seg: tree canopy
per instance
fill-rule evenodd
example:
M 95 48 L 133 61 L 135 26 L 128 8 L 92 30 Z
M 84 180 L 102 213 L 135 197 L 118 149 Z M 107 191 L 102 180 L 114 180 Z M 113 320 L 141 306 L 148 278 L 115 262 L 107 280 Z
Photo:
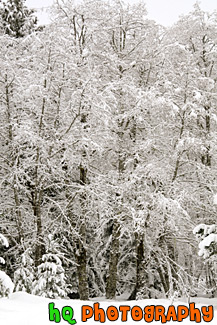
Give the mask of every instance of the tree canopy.
M 1 255 L 6 260 L 5 271 L 16 280 L 16 288 L 21 287 L 28 291 L 35 290 L 40 294 L 47 294 L 43 286 L 48 285 L 52 298 L 58 293 L 79 292 L 80 299 L 103 295 L 110 299 L 125 293 L 131 299 L 172 296 L 177 291 L 181 294 L 187 294 L 203 286 L 207 278 L 207 267 L 198 255 L 198 249 L 193 230 L 197 224 L 214 224 L 216 220 L 216 207 L 212 199 L 217 190 L 216 185 L 217 136 L 216 131 L 217 24 L 216 15 L 203 12 L 198 5 L 170 28 L 165 28 L 148 19 L 144 4 L 126 5 L 120 1 L 84 1 L 77 4 L 72 1 L 57 1 L 53 8 L 53 21 L 40 32 L 32 33 L 35 25 L 31 10 L 25 8 L 24 1 L 9 0 L 1 11 L 5 33 L 0 36 L 1 54 L 0 89 L 1 99 L 0 122 L 0 153 L 1 218 L 0 231 L 9 239 L 10 248 Z M 25 282 L 28 271 L 35 282 L 35 289 Z M 51 251 L 47 237 L 55 241 L 56 252 Z M 51 272 L 59 281 L 50 283 L 46 277 Z M 30 264 L 22 259 L 31 250 Z M 51 294 L 54 283 L 56 292 Z M 213 272 L 209 277 L 216 278 Z M 40 277 L 42 286 L 37 281 Z

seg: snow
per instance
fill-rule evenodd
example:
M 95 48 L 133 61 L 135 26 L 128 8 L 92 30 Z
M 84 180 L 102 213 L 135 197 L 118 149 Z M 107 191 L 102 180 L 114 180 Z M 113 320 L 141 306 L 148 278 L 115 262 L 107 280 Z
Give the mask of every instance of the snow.
M 216 231 L 216 225 L 214 224 L 212 225 L 210 225 L 208 229 L 208 234 L 210 234 Z
M 0 262 L 1 264 L 5 264 L 5 262 L 4 258 L 0 257 Z
M 198 254 L 199 256 L 203 256 L 205 258 L 209 258 L 211 252 L 210 247 L 211 244 L 213 243 L 217 243 L 217 227 L 215 224 L 209 225 L 204 224 L 200 224 L 196 226 L 193 231 L 194 235 L 202 241 L 199 244 L 199 250 Z
M 176 104 L 172 103 L 172 109 L 176 112 L 180 111 L 179 110 L 179 108 Z
M 0 324 L 5 325 L 49 325 L 56 323 L 49 321 L 48 303 L 54 303 L 54 308 L 58 308 L 61 313 L 63 306 L 72 306 L 74 313 L 73 318 L 76 320 L 77 324 L 82 324 L 81 315 L 82 306 L 87 305 L 92 307 L 96 301 L 63 300 L 57 300 L 40 297 L 21 292 L 18 292 L 11 294 L 9 298 L 0 298 Z M 100 304 L 99 307 L 105 310 L 110 306 L 116 306 L 117 308 L 121 305 L 127 305 L 131 307 L 135 306 L 139 306 L 143 309 L 145 306 L 152 305 L 162 305 L 166 309 L 170 306 L 170 301 L 165 299 L 149 299 L 151 300 L 129 301 L 107 301 L 97 300 Z M 208 299 L 204 300 L 201 297 L 200 304 L 196 303 L 195 307 L 200 308 L 206 304 L 217 307 L 217 299 Z M 138 322 L 131 319 L 130 315 L 127 322 L 123 322 L 126 324 L 146 323 L 144 319 Z M 196 322 L 192 321 L 188 317 L 181 322 L 184 325 L 196 324 Z M 86 321 L 86 325 L 101 324 L 99 321 L 94 321 L 93 317 Z M 180 305 L 188 306 L 187 302 L 179 301 L 175 301 L 174 304 L 175 308 Z M 110 324 L 114 323 L 119 325 L 123 323 L 120 319 L 116 321 L 108 321 L 106 317 L 106 324 Z M 209 324 L 216 324 L 217 318 L 214 312 L 214 318 Z M 61 318 L 60 324 L 70 324 Z M 150 324 L 159 324 L 159 321 L 154 321 Z M 200 324 L 207 324 L 207 323 L 202 320 Z M 171 321 L 167 323 L 178 323 Z M 194 302 L 193 297 L 191 302 Z
M 217 195 L 216 193 L 213 197 L 213 204 L 217 205 Z
M 193 230 L 193 234 L 195 235 L 199 232 L 201 231 L 199 230 L 203 230 L 207 227 L 206 226 L 205 224 L 200 224 L 196 226 Z
M 3 246 L 8 247 L 9 247 L 9 244 L 7 239 L 4 235 L 0 234 L 0 242 Z
M 195 112 L 193 109 L 189 115 L 189 117 L 194 118 L 198 117 L 197 116 L 196 112 Z
M 209 252 L 207 252 L 207 248 L 212 244 L 210 243 L 216 242 L 217 244 L 217 234 L 213 234 L 213 233 L 209 235 L 204 238 L 199 244 L 199 249 L 200 249 L 198 254 L 200 255 L 198 256 L 204 256 L 204 258 L 208 257 L 209 256 Z
M 3 271 L 0 271 L 0 283 L 2 283 L 5 288 L 8 289 L 9 289 L 9 293 L 12 293 L 14 289 L 14 285 L 12 281 L 8 275 Z
M 202 237 L 204 237 L 210 235 L 210 234 L 215 232 L 216 230 L 216 226 L 215 224 L 209 225 L 204 224 L 200 224 L 196 226 L 193 230 L 193 234 L 196 235 L 200 235 L 201 233 Z
M 196 91 L 194 91 L 194 95 L 193 93 L 195 99 L 198 100 L 202 99 L 200 98 L 202 97 L 200 92 Z

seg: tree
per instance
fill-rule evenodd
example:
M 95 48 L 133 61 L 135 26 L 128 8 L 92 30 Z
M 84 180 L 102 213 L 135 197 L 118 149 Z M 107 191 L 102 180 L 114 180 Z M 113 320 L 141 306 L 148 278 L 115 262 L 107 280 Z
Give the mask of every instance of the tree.
M 32 287 L 35 276 L 34 267 L 34 262 L 30 255 L 31 253 L 30 249 L 27 249 L 21 256 L 21 262 L 19 267 L 14 273 L 14 282 L 15 286 L 14 289 L 16 291 L 23 291 L 28 293 L 32 293 Z
M 54 10 L 57 19 L 39 33 L 33 33 L 20 41 L 6 34 L 1 37 L 1 54 L 0 90 L 1 98 L 0 125 L 0 140 L 1 228 L 12 244 L 8 255 L 13 269 L 18 268 L 15 259 L 31 245 L 33 262 L 37 268 L 40 282 L 35 282 L 35 292 L 45 295 L 46 283 L 51 297 L 58 296 L 58 287 L 53 293 L 48 278 L 49 274 L 54 285 L 64 286 L 62 282 L 54 283 L 54 274 L 61 278 L 65 268 L 66 281 L 73 284 L 73 291 L 78 290 L 81 299 L 104 294 L 110 299 L 120 294 L 128 292 L 132 299 L 159 296 L 170 296 L 177 290 L 181 292 L 192 286 L 198 274 L 198 259 L 193 258 L 196 249 L 191 229 L 204 218 L 204 223 L 214 223 L 215 211 L 212 200 L 216 179 L 216 103 L 215 99 L 216 83 L 216 21 L 214 16 L 207 17 L 198 9 L 179 20 L 177 24 L 166 30 L 145 18 L 146 11 L 143 4 L 127 6 L 120 1 L 108 1 L 94 0 L 76 4 L 72 1 L 57 1 Z M 56 253 L 47 250 L 47 235 L 54 232 L 59 245 Z M 64 264 L 59 251 L 64 252 Z
M 28 9 L 25 5 L 25 0 L 6 0 L 8 1 L 3 1 L 2 6 L 2 8 L 0 8 L 0 14 L 2 18 L 3 26 L 5 33 L 13 37 L 18 38 L 23 37 L 28 34 L 29 34 L 33 31 L 34 31 L 37 23 L 37 19 L 34 15 L 34 10 L 30 9 Z
M 216 264 L 217 258 L 216 260 L 217 248 L 217 228 L 215 224 L 209 225 L 203 224 L 199 224 L 194 228 L 193 232 L 199 242 L 199 250 L 198 255 L 204 258 L 205 264 L 207 265 L 206 272 L 206 278 L 207 286 L 211 292 L 213 297 L 215 296 L 217 284 L 216 281 Z
M 0 297 L 4 297 L 9 295 L 9 294 L 13 292 L 14 286 L 14 285 L 10 278 L 4 271 L 0 271 Z M 3 246 L 8 247 L 9 245 L 7 238 L 2 234 L 0 232 L 0 247 Z M 0 262 L 1 264 L 5 264 L 5 260 L 1 257 L 0 258 Z
M 33 284 L 33 288 L 32 293 L 40 296 L 52 298 L 65 298 L 67 294 L 67 286 L 65 280 L 65 276 L 60 255 L 57 250 L 57 243 L 53 239 L 50 234 L 48 237 L 48 245 L 46 249 L 46 253 L 42 257 L 42 263 L 38 266 L 37 271 L 36 279 Z
M 7 238 L 2 234 L 0 234 L 0 242 L 1 246 L 5 247 L 9 247 L 9 244 Z M 3 257 L 0 257 L 0 262 L 1 264 L 5 264 L 5 261 Z
M 215 150 L 211 150 L 215 145 L 216 124 L 215 119 L 215 105 L 214 95 L 216 71 L 215 58 L 215 36 L 216 32 L 215 15 L 210 15 L 203 12 L 196 6 L 195 10 L 188 15 L 182 17 L 168 32 L 163 40 L 162 54 L 165 58 L 163 66 L 159 73 L 158 90 L 165 100 L 162 119 L 166 116 L 171 118 L 164 122 L 168 130 L 164 129 L 165 145 L 167 136 L 172 139 L 171 144 L 166 150 L 171 152 L 170 160 L 167 161 L 168 174 L 171 179 L 167 182 L 164 194 L 175 202 L 179 203 L 185 213 L 183 224 L 179 224 L 178 232 L 172 230 L 174 240 L 184 241 L 188 242 L 188 248 L 195 252 L 194 244 L 192 243 L 190 231 L 200 219 L 212 223 L 215 217 L 215 208 L 212 203 L 212 192 L 216 182 L 215 169 L 211 162 L 216 161 Z M 176 275 L 181 267 L 187 270 L 189 276 L 185 277 L 185 286 L 193 284 L 191 275 L 196 275 L 196 262 L 200 267 L 200 262 L 191 260 L 188 254 L 184 256 L 178 247 L 174 249 L 167 240 L 169 263 L 174 271 L 173 280 L 178 284 Z M 178 216 L 174 219 L 178 224 Z

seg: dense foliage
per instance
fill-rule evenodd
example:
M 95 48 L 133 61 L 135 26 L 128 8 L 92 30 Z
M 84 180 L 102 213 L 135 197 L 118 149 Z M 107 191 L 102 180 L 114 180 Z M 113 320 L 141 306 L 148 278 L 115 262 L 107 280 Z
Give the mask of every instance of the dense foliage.
M 1 232 L 9 238 L 10 248 L 4 254 L 8 274 L 18 282 L 18 275 L 25 274 L 26 260 L 16 258 L 31 249 L 34 266 L 33 275 L 34 281 L 41 279 L 40 285 L 33 288 L 27 283 L 23 287 L 25 291 L 35 290 L 44 295 L 44 285 L 50 287 L 46 294 L 51 297 L 63 296 L 70 290 L 79 293 L 81 299 L 105 295 L 110 299 L 122 294 L 135 298 L 172 296 L 175 291 L 186 295 L 198 288 L 198 283 L 206 289 L 207 267 L 197 255 L 197 245 L 193 233 L 194 227 L 200 223 L 215 223 L 216 207 L 213 203 L 213 196 L 216 191 L 217 132 L 216 97 L 217 63 L 217 15 L 204 13 L 196 4 L 193 11 L 182 18 L 170 28 L 165 28 L 146 18 L 146 10 L 143 4 L 128 6 L 119 1 L 86 0 L 76 5 L 69 0 L 57 2 L 53 9 L 54 21 L 42 30 L 21 38 L 9 33 L 0 35 L 1 51 L 0 92 L 1 96 L 0 125 L 0 175 L 1 193 L 0 202 Z M 53 236 L 58 254 L 51 252 L 51 245 L 47 240 L 49 233 Z M 33 267 L 31 263 L 27 265 L 30 271 Z
M 30 9 L 28 9 L 25 5 L 25 0 L 6 0 L 8 1 L 3 1 L 1 6 L 0 8 L 0 12 L 1 20 L 4 32 L 9 35 L 16 38 L 20 38 L 25 36 L 32 32 L 35 28 L 37 23 L 37 19 L 34 15 L 34 10 Z

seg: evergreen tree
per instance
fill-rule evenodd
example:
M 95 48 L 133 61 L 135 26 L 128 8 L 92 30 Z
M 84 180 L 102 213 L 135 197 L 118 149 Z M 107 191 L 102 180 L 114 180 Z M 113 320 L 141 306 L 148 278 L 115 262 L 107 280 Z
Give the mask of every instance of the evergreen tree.
M 10 278 L 4 271 L 0 271 L 0 297 L 4 297 L 9 295 L 13 290 L 14 289 L 14 285 Z M 6 247 L 8 247 L 9 246 L 7 238 L 4 235 L 0 234 L 0 245 Z M 1 257 L 0 258 L 0 262 L 1 264 L 5 264 L 5 260 Z
M 216 272 L 217 248 L 217 226 L 214 224 L 210 225 L 204 224 L 199 224 L 194 228 L 193 232 L 199 242 L 199 250 L 198 255 L 204 258 L 204 263 L 207 267 L 206 268 L 206 284 L 207 292 L 211 291 L 212 297 L 216 296 L 217 290 Z
M 54 298 L 62 298 L 66 297 L 68 291 L 66 286 L 64 270 L 62 264 L 57 248 L 58 246 L 50 234 L 48 237 L 48 244 L 47 251 L 42 257 L 42 263 L 38 266 L 37 275 L 37 280 L 33 284 L 33 294 L 45 297 Z
M 3 26 L 5 30 L 5 33 L 16 38 L 24 37 L 26 35 L 30 33 L 35 29 L 37 22 L 37 18 L 33 15 L 34 11 L 35 10 L 29 9 L 25 6 L 25 0 L 7 0 L 9 1 L 4 1 L 1 10 L 0 8 L 0 12 L 2 19 Z
M 34 271 L 33 264 L 34 262 L 30 255 L 31 251 L 28 249 L 21 255 L 21 264 L 19 268 L 15 271 L 14 275 L 15 291 L 23 291 L 29 293 L 33 292 L 32 291 L 32 285 L 34 278 Z
M 9 245 L 8 241 L 6 237 L 0 233 L 0 245 L 6 247 L 10 246 Z M 1 257 L 0 258 L 0 263 L 5 264 L 5 260 Z

